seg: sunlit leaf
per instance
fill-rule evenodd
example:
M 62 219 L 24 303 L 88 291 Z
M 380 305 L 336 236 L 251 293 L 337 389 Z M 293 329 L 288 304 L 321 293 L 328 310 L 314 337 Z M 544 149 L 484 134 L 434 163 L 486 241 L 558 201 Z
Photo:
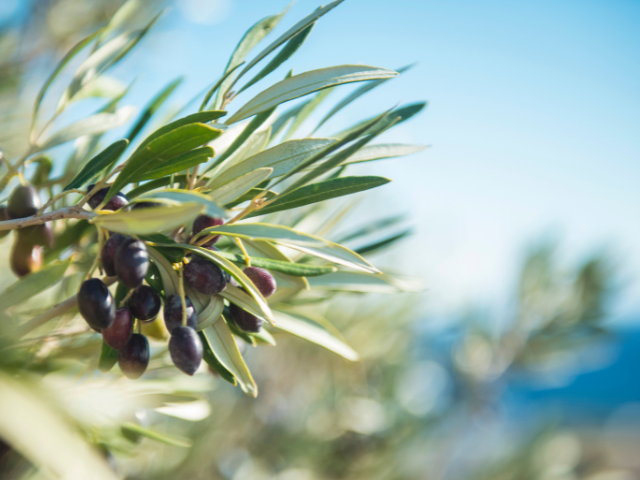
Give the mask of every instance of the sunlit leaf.
M 412 229 L 408 229 L 404 231 L 393 235 L 383 239 L 355 249 L 356 252 L 361 255 L 372 254 L 381 250 L 389 247 L 393 245 L 397 242 L 407 237 L 412 233 Z
M 369 145 L 365 146 L 345 160 L 339 164 L 342 165 L 346 165 L 365 162 L 402 156 L 408 155 L 422 151 L 429 147 L 422 145 L 398 144 L 377 144 L 375 145 Z
M 270 168 L 258 168 L 218 186 L 211 192 L 210 197 L 217 203 L 223 205 L 233 201 L 266 179 L 269 178 L 273 170 Z
M 159 178 L 183 171 L 200 164 L 205 163 L 212 157 L 214 156 L 214 151 L 211 147 L 205 146 L 185 153 L 154 169 L 143 174 L 143 176 L 139 178 L 135 178 L 134 181 L 141 181 Z
M 91 222 L 110 231 L 129 234 L 148 234 L 163 231 L 167 231 L 186 223 L 192 220 L 201 213 L 204 207 L 199 203 L 186 203 L 178 206 L 167 206 L 147 208 L 110 214 L 106 213 L 93 218 Z
M 248 215 L 247 218 L 296 208 L 327 200 L 368 190 L 385 184 L 390 182 L 390 180 L 382 177 L 364 176 L 351 176 L 331 179 L 300 187 L 286 194 L 277 197 L 272 203 L 261 209 Z
M 401 123 L 411 118 L 425 108 L 427 104 L 426 102 L 416 102 L 393 110 L 386 115 L 390 118 L 394 118 L 399 117 L 397 124 Z M 355 125 L 334 135 L 336 137 L 343 138 L 351 135 L 353 132 L 361 130 L 363 126 L 372 121 L 373 117 L 362 121 Z
M 277 55 L 257 74 L 241 88 L 239 89 L 238 93 L 240 93 L 259 81 L 275 70 L 292 56 L 302 45 L 311 32 L 315 24 L 313 23 L 292 37 Z
M 275 312 L 276 320 L 276 327 L 297 336 L 317 344 L 340 355 L 348 360 L 353 361 L 359 360 L 359 356 L 352 348 L 342 341 L 336 338 L 324 329 L 303 319 L 303 318 L 293 314 L 286 314 L 282 312 Z
M 260 93 L 247 103 L 226 122 L 231 124 L 270 109 L 280 104 L 320 90 L 338 85 L 375 79 L 390 78 L 398 74 L 394 71 L 382 68 L 362 65 L 344 65 L 315 70 L 296 75 L 281 81 Z
M 224 367 L 231 372 L 238 382 L 243 392 L 253 397 L 257 397 L 258 393 L 258 389 L 245 362 L 244 361 L 237 346 L 236 342 L 223 316 L 209 328 L 206 333 L 211 349 L 215 356 Z
M 409 279 L 397 278 L 384 274 L 380 274 L 374 275 L 366 273 L 346 271 L 339 271 L 319 277 L 309 278 L 309 283 L 313 289 L 328 290 L 348 291 L 368 293 L 392 294 L 400 292 L 415 292 L 422 290 L 422 285 L 417 279 Z
M 226 211 L 212 200 L 209 196 L 194 191 L 175 189 L 164 189 L 143 194 L 136 198 L 136 201 L 151 200 L 163 200 L 167 202 L 176 204 L 195 203 L 199 203 L 204 207 L 203 212 L 207 215 L 217 217 L 227 217 Z
M 247 31 L 238 44 L 233 52 L 225 69 L 226 74 L 241 64 L 247 55 L 259 42 L 275 28 L 288 9 L 288 6 L 285 10 L 278 14 L 269 16 L 262 19 L 255 24 Z M 223 104 L 224 96 L 233 82 L 232 77 L 223 81 L 219 90 L 216 102 L 217 107 Z
M 147 247 L 147 249 L 149 256 L 157 266 L 161 276 L 165 294 L 167 297 L 173 294 L 177 294 L 179 290 L 179 277 L 167 259 L 156 249 L 158 247 Z
M 135 178 L 139 178 L 147 172 L 161 167 L 182 154 L 207 143 L 221 134 L 220 130 L 201 123 L 191 123 L 172 130 L 156 138 L 147 144 L 142 150 L 138 150 L 131 156 L 114 182 L 104 201 L 107 201 Z
M 269 178 L 277 177 L 287 172 L 325 147 L 336 140 L 330 139 L 310 139 L 305 139 L 288 141 L 258 153 L 229 168 L 216 177 L 212 179 L 211 184 L 212 188 L 259 168 L 270 167 L 273 171 Z
M 273 272 L 278 272 L 297 277 L 308 276 L 315 276 L 324 275 L 328 273 L 335 272 L 338 268 L 331 266 L 319 266 L 308 264 L 295 263 L 290 261 L 273 260 L 273 259 L 251 256 L 251 265 L 254 266 L 267 269 Z M 217 254 L 227 259 L 239 264 L 245 264 L 245 256 L 221 251 L 217 252 Z
M 224 366 L 216 356 L 205 331 L 199 331 L 198 334 L 201 340 L 203 347 L 203 360 L 221 376 L 225 380 L 235 386 L 238 384 L 235 377 L 231 371 Z
M 297 114 L 293 118 L 292 122 L 282 140 L 287 140 L 291 139 L 299 128 L 304 122 L 316 109 L 333 90 L 333 88 L 327 88 L 319 92 L 311 99 L 305 103 Z
M 113 143 L 89 161 L 70 183 L 63 190 L 76 189 L 86 184 L 94 177 L 114 164 L 126 149 L 129 143 L 127 139 L 123 139 Z

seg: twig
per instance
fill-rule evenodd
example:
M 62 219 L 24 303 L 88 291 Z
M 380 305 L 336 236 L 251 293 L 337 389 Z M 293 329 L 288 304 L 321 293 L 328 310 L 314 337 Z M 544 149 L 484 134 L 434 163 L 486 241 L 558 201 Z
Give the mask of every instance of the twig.
M 23 228 L 28 226 L 44 224 L 49 221 L 72 218 L 75 219 L 83 219 L 90 220 L 97 216 L 95 213 L 89 212 L 75 206 L 71 207 L 62 208 L 40 216 L 33 216 L 12 220 L 0 221 L 0 231 L 6 230 Z
M 76 189 L 71 189 L 62 192 L 52 197 L 40 208 L 36 214 L 36 216 L 42 215 L 45 210 L 49 207 L 53 205 L 60 199 L 68 194 L 73 193 L 85 195 L 87 193 L 82 190 Z

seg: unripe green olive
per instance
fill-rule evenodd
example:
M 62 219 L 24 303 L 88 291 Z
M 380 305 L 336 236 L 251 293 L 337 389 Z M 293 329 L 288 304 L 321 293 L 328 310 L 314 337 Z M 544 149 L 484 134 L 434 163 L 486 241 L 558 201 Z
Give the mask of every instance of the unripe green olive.
M 18 241 L 27 243 L 31 245 L 36 245 L 49 247 L 53 246 L 54 240 L 54 235 L 51 221 L 46 223 L 22 228 L 23 229 L 16 230 L 18 237 Z

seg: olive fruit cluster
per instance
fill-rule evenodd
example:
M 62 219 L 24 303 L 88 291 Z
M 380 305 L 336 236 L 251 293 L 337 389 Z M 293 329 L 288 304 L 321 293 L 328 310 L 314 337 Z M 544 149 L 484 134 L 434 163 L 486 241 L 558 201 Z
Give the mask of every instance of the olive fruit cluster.
M 43 254 L 42 249 L 53 245 L 54 237 L 51 222 L 47 222 L 43 224 L 25 227 L 17 230 L 10 255 L 10 265 L 12 270 L 17 276 L 21 277 L 38 270 L 42 266 Z M 40 199 L 37 191 L 33 186 L 21 185 L 14 189 L 8 201 L 7 206 L 0 207 L 0 220 L 19 219 L 35 215 L 41 207 Z M 9 230 L 0 232 L 0 238 L 8 234 Z

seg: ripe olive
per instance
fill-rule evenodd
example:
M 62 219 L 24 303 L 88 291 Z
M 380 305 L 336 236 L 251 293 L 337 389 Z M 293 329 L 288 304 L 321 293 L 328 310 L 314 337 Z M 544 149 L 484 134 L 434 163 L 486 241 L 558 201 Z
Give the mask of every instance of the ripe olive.
M 22 218 L 35 215 L 41 206 L 40 198 L 39 198 L 37 190 L 32 186 L 27 186 L 21 185 L 14 189 L 8 201 L 8 213 L 10 218 L 15 219 Z
M 127 343 L 132 335 L 133 323 L 133 318 L 130 309 L 127 307 L 116 309 L 115 318 L 111 326 L 102 330 L 103 339 L 107 345 L 116 350 L 121 350 Z
M 175 328 L 182 325 L 182 314 L 183 310 L 180 296 L 176 294 L 172 294 L 166 299 L 163 311 L 164 320 L 168 331 L 171 333 Z M 194 307 L 191 301 L 188 297 L 185 297 L 185 302 L 187 309 L 187 326 L 195 330 L 197 326 L 197 315 Z
M 194 221 L 192 231 L 192 237 L 206 228 L 223 225 L 224 221 L 222 218 L 212 217 L 205 215 L 199 215 Z M 213 245 L 219 241 L 221 235 L 217 235 L 210 240 L 201 246 L 209 247 Z M 204 238 L 202 235 L 200 238 Z
M 7 207 L 3 205 L 4 206 L 0 206 L 0 221 L 4 221 L 11 220 L 9 216 Z M 5 230 L 0 230 L 0 239 L 3 238 L 11 232 L 11 231 L 12 230 L 9 229 Z
M 140 378 L 148 366 L 150 357 L 149 344 L 145 336 L 135 332 L 124 347 L 119 351 L 118 362 L 120 368 L 124 375 L 130 379 L 136 379 Z
M 113 196 L 101 210 L 114 211 L 118 210 L 129 204 L 128 203 L 128 198 L 121 192 L 119 192 Z M 105 187 L 94 194 L 88 201 L 89 206 L 93 209 L 97 208 L 102 202 L 106 196 L 110 188 L 111 187 Z M 88 186 L 87 192 L 90 192 L 95 187 L 95 183 Z
M 101 252 L 101 263 L 104 271 L 107 276 L 112 277 L 116 275 L 115 264 L 115 259 L 116 253 L 119 247 L 127 239 L 132 238 L 118 233 L 113 233 L 105 243 Z
M 43 261 L 42 247 L 31 245 L 25 242 L 21 242 L 19 238 L 16 238 L 12 247 L 10 255 L 10 265 L 11 269 L 16 276 L 22 277 L 40 269 Z
M 197 292 L 207 295 L 214 295 L 220 293 L 226 288 L 227 282 L 226 278 L 223 272 L 218 266 L 207 260 L 201 257 L 196 257 L 187 264 L 184 269 L 184 278 L 187 284 Z
M 133 289 L 141 285 L 146 275 L 149 265 L 148 254 L 144 242 L 129 238 L 118 247 L 115 257 L 115 271 L 118 278 L 126 287 Z
M 261 330 L 263 323 L 262 319 L 242 309 L 234 304 L 230 304 L 230 312 L 231 320 L 242 330 L 246 332 L 255 333 L 259 332 Z
M 93 278 L 83 282 L 77 295 L 78 307 L 81 315 L 92 328 L 100 330 L 107 329 L 113 324 L 116 314 L 116 307 L 115 302 L 110 292 L 105 284 L 99 279 Z
M 140 320 L 147 321 L 153 320 L 159 312 L 161 307 L 161 299 L 157 292 L 151 287 L 147 285 L 140 285 L 133 293 L 130 298 L 128 304 L 134 317 Z
M 265 298 L 275 293 L 277 285 L 275 279 L 271 273 L 262 268 L 252 266 L 244 269 L 244 272 L 260 292 Z
M 46 222 L 43 224 L 30 226 L 17 230 L 18 238 L 20 242 L 24 242 L 30 245 L 36 245 L 49 247 L 53 246 L 54 240 L 53 228 L 51 222 Z
M 203 354 L 203 347 L 200 339 L 194 329 L 187 327 L 179 326 L 173 329 L 171 338 L 169 342 L 169 352 L 172 360 L 178 369 L 189 375 L 193 375 L 198 369 L 201 363 Z

